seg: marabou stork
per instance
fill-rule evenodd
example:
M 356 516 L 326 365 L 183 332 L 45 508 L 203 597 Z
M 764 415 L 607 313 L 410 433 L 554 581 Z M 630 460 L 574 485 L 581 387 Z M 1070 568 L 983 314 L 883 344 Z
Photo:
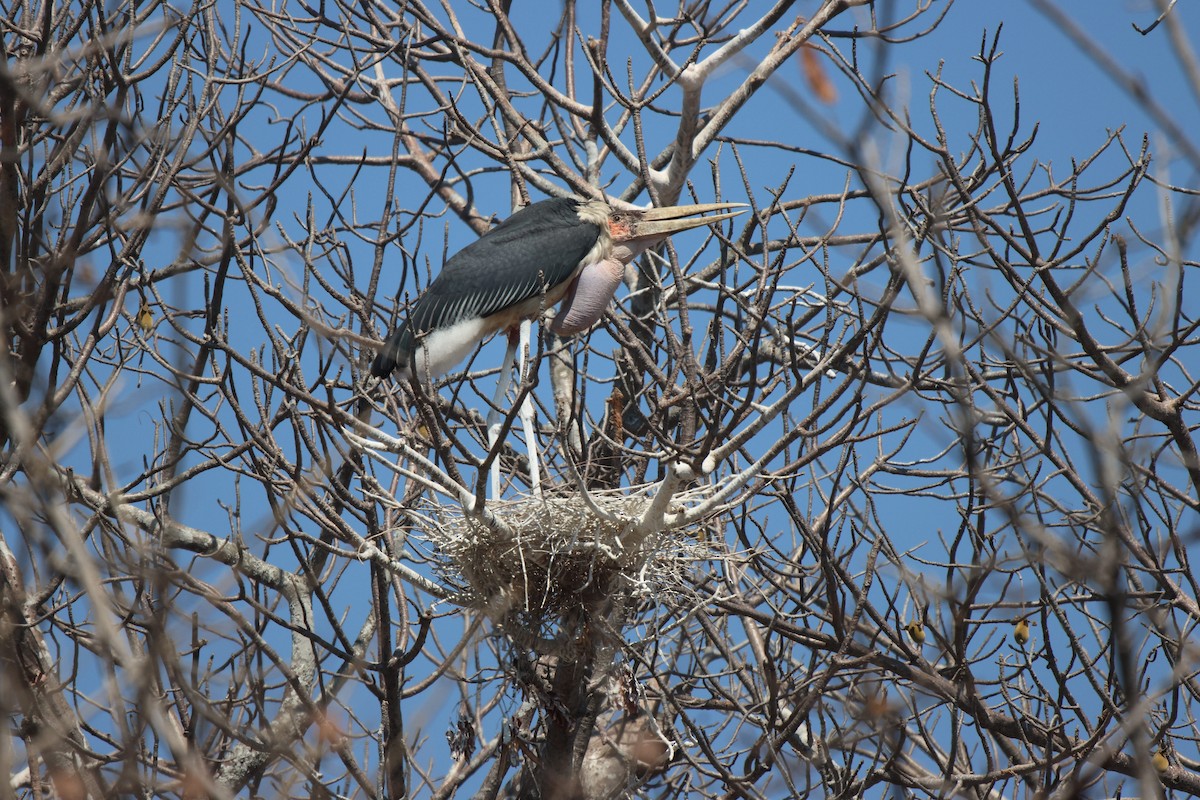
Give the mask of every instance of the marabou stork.
M 370 368 L 373 375 L 382 379 L 397 371 L 406 380 L 414 371 L 420 380 L 447 373 L 485 339 L 502 330 L 510 334 L 506 365 L 514 361 L 518 328 L 527 344 L 528 328 L 522 324 L 562 301 L 550 329 L 567 336 L 586 330 L 604 313 L 624 275 L 624 266 L 648 248 L 675 233 L 726 219 L 741 211 L 689 219 L 700 213 L 733 209 L 743 204 L 721 203 L 630 210 L 614 208 L 601 201 L 561 198 L 541 201 L 521 209 L 446 261 L 442 270 L 378 352 Z M 498 407 L 509 386 L 512 371 L 504 369 L 489 418 L 489 439 L 498 434 Z M 493 497 L 498 493 L 498 474 L 493 471 Z
M 418 377 L 437 377 L 452 369 L 482 341 L 501 330 L 513 331 L 519 323 L 566 299 L 550 326 L 557 334 L 572 335 L 588 328 L 603 314 L 624 274 L 624 265 L 651 246 L 674 233 L 732 217 L 738 211 L 697 219 L 686 219 L 698 213 L 734 208 L 742 204 L 719 203 L 640 210 L 618 210 L 602 202 L 563 198 L 540 201 L 523 208 L 450 258 L 434 281 L 420 297 L 408 318 L 391 334 L 371 365 L 372 375 L 384 378 L 397 369 L 407 378 L 415 359 Z

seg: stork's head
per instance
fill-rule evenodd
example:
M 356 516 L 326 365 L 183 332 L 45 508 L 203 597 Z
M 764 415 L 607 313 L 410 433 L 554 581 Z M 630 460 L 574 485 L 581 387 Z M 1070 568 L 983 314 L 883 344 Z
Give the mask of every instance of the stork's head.
M 727 219 L 741 212 L 738 203 L 717 203 L 645 209 L 617 209 L 593 200 L 578 207 L 579 219 L 600 227 L 600 237 L 592 249 L 583 260 L 550 327 L 560 335 L 574 335 L 593 325 L 605 311 L 623 277 L 625 266 L 644 251 L 672 234 Z M 713 211 L 727 212 L 701 217 L 697 215 Z
M 740 213 L 744 203 L 712 203 L 645 209 L 623 209 L 609 208 L 607 218 L 607 224 L 613 247 L 610 257 L 624 264 L 643 251 L 673 234 L 730 218 Z M 715 211 L 726 212 L 707 216 L 699 215 Z

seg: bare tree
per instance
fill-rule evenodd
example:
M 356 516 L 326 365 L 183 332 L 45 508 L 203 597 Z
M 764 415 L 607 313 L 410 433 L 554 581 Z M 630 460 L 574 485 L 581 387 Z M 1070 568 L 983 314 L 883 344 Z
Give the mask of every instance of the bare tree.
M 1196 722 L 1198 589 L 1190 558 L 1200 527 L 1199 334 L 1185 284 L 1196 270 L 1196 137 L 1131 64 L 1109 58 L 1084 21 L 1043 0 L 1033 4 L 1133 105 L 1138 117 L 1054 163 L 999 59 L 1008 31 L 982 30 L 972 63 L 923 63 L 905 80 L 893 65 L 961 9 L 927 2 L 596 4 L 293 2 L 57 4 L 31 1 L 6 7 L 0 89 L 0 434 L 0 660 L 9 730 L 0 743 L 10 796 L 717 797 L 863 796 L 1070 797 L 1200 792 Z M 373 350 L 452 251 L 531 199 L 565 194 L 624 203 L 747 202 L 751 213 L 667 243 L 626 271 L 626 289 L 597 328 L 571 340 L 539 332 L 490 450 L 485 420 L 500 367 L 493 345 L 436 385 L 367 380 Z M 1168 49 L 1193 102 L 1200 101 L 1200 71 L 1179 8 L 1163 0 L 1147 19 L 1131 17 L 1148 46 Z M 524 402 L 537 412 L 532 436 L 512 424 Z M 494 461 L 505 478 L 500 497 L 484 491 Z M 801 125 L 814 142 L 778 133 Z

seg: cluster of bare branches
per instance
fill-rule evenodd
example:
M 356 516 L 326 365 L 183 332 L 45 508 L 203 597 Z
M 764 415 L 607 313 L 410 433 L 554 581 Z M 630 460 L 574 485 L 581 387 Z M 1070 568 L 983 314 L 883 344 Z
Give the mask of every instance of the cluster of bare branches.
M 697 797 L 886 796 L 1059 797 L 1200 792 L 1197 575 L 1189 561 L 1200 532 L 1200 325 L 1186 288 L 1196 271 L 1200 144 L 1135 70 L 1106 56 L 1085 25 L 1049 2 L 1034 3 L 1141 115 L 1059 162 L 1040 156 L 1044 138 L 999 58 L 1007 32 L 985 31 L 970 63 L 921 63 L 905 84 L 892 66 L 960 9 L 926 0 L 657 4 L 620 1 L 548 4 L 383 2 L 79 3 L 11 2 L 0 25 L 0 681 L 0 768 L 14 796 Z M 519 204 L 564 193 L 625 203 L 744 201 L 751 212 L 646 254 L 600 326 L 573 340 L 538 333 L 528 369 L 504 403 L 501 442 L 489 451 L 486 421 L 500 351 L 488 345 L 460 372 L 430 387 L 366 381 L 372 351 L 449 254 Z M 1174 2 L 1137 24 L 1148 46 L 1167 49 L 1199 105 L 1200 68 Z M 499 459 L 505 495 L 487 496 L 485 473 Z M 523 401 L 537 412 L 531 435 L 512 424 Z

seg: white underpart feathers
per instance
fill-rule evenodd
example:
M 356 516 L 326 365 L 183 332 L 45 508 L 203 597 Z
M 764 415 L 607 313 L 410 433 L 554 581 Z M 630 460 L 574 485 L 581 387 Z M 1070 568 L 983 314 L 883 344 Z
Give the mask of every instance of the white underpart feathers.
M 413 365 L 419 378 L 431 377 L 436 378 L 448 372 L 471 353 L 481 340 L 490 333 L 486 320 L 482 318 L 469 318 L 444 328 L 440 328 L 430 332 L 419 339 L 413 359 Z

